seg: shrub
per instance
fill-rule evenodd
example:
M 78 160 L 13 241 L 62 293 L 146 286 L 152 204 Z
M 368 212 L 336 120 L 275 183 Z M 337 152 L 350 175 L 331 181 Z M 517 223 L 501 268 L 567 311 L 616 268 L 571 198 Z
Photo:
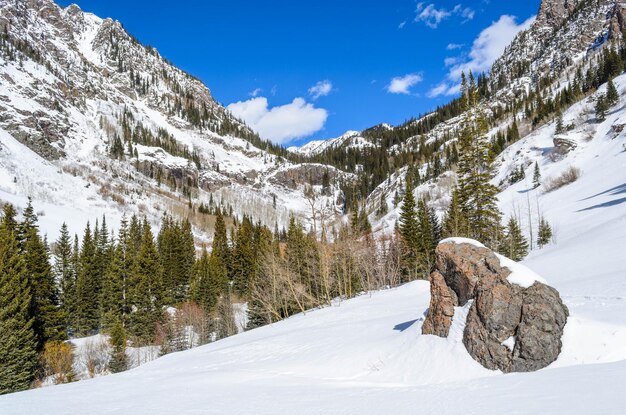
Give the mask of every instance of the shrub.
M 549 179 L 545 181 L 544 186 L 544 190 L 546 193 L 551 192 L 574 182 L 580 177 L 581 173 L 580 169 L 573 166 L 569 166 L 565 171 L 558 176 Z
M 73 369 L 73 352 L 72 347 L 70 344 L 60 341 L 50 341 L 45 344 L 41 357 L 41 361 L 45 377 L 52 377 L 54 384 L 59 384 L 71 382 L 76 378 Z

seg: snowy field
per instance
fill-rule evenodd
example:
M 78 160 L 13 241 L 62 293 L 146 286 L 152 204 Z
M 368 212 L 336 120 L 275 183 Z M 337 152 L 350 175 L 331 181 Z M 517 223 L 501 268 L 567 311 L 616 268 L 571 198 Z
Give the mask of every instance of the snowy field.
M 582 144 L 583 148 L 558 163 L 545 166 L 545 177 L 557 172 L 558 166 L 573 162 L 584 172 L 577 182 L 548 194 L 535 190 L 541 210 L 555 226 L 557 243 L 531 254 L 525 263 L 559 290 L 571 312 L 565 331 L 563 350 L 558 360 L 546 369 L 532 373 L 506 375 L 484 369 L 469 356 L 460 340 L 467 308 L 457 310 L 449 339 L 419 334 L 429 299 L 428 282 L 419 281 L 394 289 L 363 296 L 185 352 L 172 354 L 125 373 L 0 397 L 0 414 L 9 415 L 86 413 L 91 414 L 168 414 L 174 412 L 189 414 L 407 414 L 623 414 L 626 409 L 626 396 L 620 391 L 626 388 L 626 267 L 624 260 L 626 241 L 626 154 L 622 148 L 624 138 L 612 138 L 602 135 Z M 519 183 L 500 195 L 504 209 L 524 194 L 524 183 Z M 540 133 L 515 145 L 540 148 L 547 136 Z

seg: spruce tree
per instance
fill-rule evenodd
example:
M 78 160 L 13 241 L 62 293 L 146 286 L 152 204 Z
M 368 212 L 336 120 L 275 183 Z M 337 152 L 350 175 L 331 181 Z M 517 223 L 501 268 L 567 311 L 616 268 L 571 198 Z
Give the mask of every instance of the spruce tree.
M 557 134 L 562 134 L 564 131 L 565 130 L 564 125 L 562 113 L 558 112 L 555 130 L 556 135 Z
M 541 184 L 541 174 L 539 169 L 538 162 L 535 162 L 534 166 L 533 179 L 533 189 L 534 189 L 538 188 Z
M 538 234 L 537 243 L 540 248 L 550 243 L 552 236 L 552 230 L 550 225 L 544 217 L 542 216 L 540 219 Z
M 608 107 L 607 101 L 605 95 L 600 95 L 597 100 L 595 108 L 596 118 L 599 122 L 604 121 L 606 118 Z
M 406 281 L 415 279 L 419 271 L 418 261 L 419 249 L 419 224 L 417 219 L 416 204 L 413 192 L 412 182 L 409 179 L 406 184 L 406 190 L 404 199 L 401 208 L 399 223 L 399 232 L 402 238 L 403 244 L 402 267 L 404 276 Z
M 28 389 L 34 377 L 37 363 L 36 340 L 30 311 L 32 300 L 27 275 L 27 269 L 20 254 L 19 243 L 15 233 L 14 214 L 14 209 L 5 205 L 2 223 L 0 225 L 0 394 L 4 394 Z
M 463 102 L 467 109 L 459 137 L 460 155 L 458 166 L 459 186 L 459 197 L 461 206 L 468 223 L 469 237 L 480 241 L 489 246 L 496 245 L 500 236 L 500 228 L 501 214 L 497 205 L 497 187 L 490 183 L 494 173 L 490 152 L 490 143 L 487 137 L 488 126 L 486 118 L 478 103 L 478 97 L 472 74 L 470 72 L 470 85 L 465 81 L 462 86 Z
M 71 326 L 69 321 L 70 317 L 74 314 L 76 306 L 76 273 L 75 264 L 73 258 L 72 243 L 67 226 L 64 222 L 60 231 L 59 239 L 56 242 L 53 253 L 54 257 L 54 273 L 60 287 L 59 299 L 61 312 L 71 331 Z
M 78 260 L 78 274 L 76 282 L 76 307 L 75 324 L 76 333 L 80 335 L 91 335 L 98 331 L 100 324 L 99 287 L 100 287 L 99 274 L 99 267 L 96 249 L 96 244 L 88 222 L 85 230 Z
M 458 188 L 454 188 L 451 197 L 451 203 L 443 218 L 442 231 L 442 237 L 466 237 L 469 235 L 468 230 L 468 226 L 466 218 L 463 213 L 459 198 L 459 193 Z
M 109 363 L 109 370 L 113 373 L 118 373 L 127 370 L 129 365 L 126 353 L 126 335 L 122 322 L 118 321 L 113 324 L 110 333 L 110 337 L 109 341 L 112 348 L 113 349 Z
M 505 238 L 503 238 L 501 251 L 509 258 L 515 261 L 520 261 L 528 255 L 528 243 L 522 233 L 517 221 L 514 217 L 511 217 L 507 225 L 507 232 Z
M 616 88 L 612 79 L 609 79 L 607 86 L 606 99 L 609 108 L 615 105 L 619 102 L 619 94 Z
M 63 340 L 67 339 L 66 330 L 66 325 L 59 307 L 59 295 L 50 263 L 48 247 L 40 236 L 37 224 L 37 218 L 30 201 L 24 212 L 24 220 L 19 226 L 22 239 L 22 254 L 26 270 L 26 277 L 29 283 L 32 297 L 30 314 L 34 318 L 33 327 L 37 341 L 37 350 L 43 350 L 44 343 L 50 340 Z
M 417 212 L 418 231 L 417 235 L 418 257 L 418 276 L 425 280 L 428 276 L 434 263 L 435 250 L 437 242 L 435 233 L 436 231 L 433 227 L 432 218 L 424 200 L 420 199 L 418 203 Z
M 221 269 L 217 256 L 210 256 L 205 247 L 203 247 L 202 253 L 199 259 L 194 263 L 192 274 L 192 299 L 200 305 L 207 314 L 214 311 L 220 293 L 225 285 L 226 275 L 221 274 Z
M 148 343 L 154 339 L 154 334 L 157 322 L 161 320 L 163 299 L 162 269 L 160 259 L 154 241 L 150 225 L 144 219 L 141 244 L 132 272 L 132 279 L 131 306 L 133 310 L 130 316 L 130 330 L 141 342 Z

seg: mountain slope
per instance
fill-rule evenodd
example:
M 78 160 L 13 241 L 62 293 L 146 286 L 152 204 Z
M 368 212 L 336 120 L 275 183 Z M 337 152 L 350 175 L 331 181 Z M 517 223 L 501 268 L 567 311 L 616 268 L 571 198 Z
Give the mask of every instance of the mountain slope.
M 0 130 L 4 136 L 0 143 L 0 172 L 7 180 L 0 183 L 0 199 L 24 206 L 27 196 L 33 197 L 35 206 L 45 211 L 60 207 L 66 211 L 65 217 L 94 218 L 106 213 L 114 224 L 123 212 L 144 214 L 155 223 L 166 210 L 185 217 L 188 202 L 208 204 L 210 199 L 239 216 L 247 214 L 271 227 L 286 225 L 292 213 L 308 224 L 310 207 L 304 195 L 305 185 L 313 185 L 320 206 L 332 206 L 334 214 L 340 215 L 344 209 L 336 180 L 350 180 L 351 176 L 331 167 L 291 163 L 282 156 L 286 151 L 259 139 L 257 135 L 214 100 L 208 88 L 197 79 L 174 67 L 153 48 L 142 45 L 124 30 L 121 23 L 82 12 L 75 4 L 63 9 L 49 0 L 18 1 L 0 0 Z M 329 171 L 331 189 L 321 192 L 323 171 Z M 44 229 L 53 235 L 57 232 L 63 217 Z M 197 228 L 197 234 L 210 234 L 212 230 Z
M 518 215 L 527 232 L 528 201 L 532 221 L 536 221 L 539 211 L 549 219 L 555 229 L 555 242 L 533 253 L 523 262 L 557 288 L 570 311 L 559 359 L 547 368 L 533 373 L 503 374 L 485 369 L 468 356 L 461 339 L 466 309 L 457 308 L 449 339 L 421 335 L 421 325 L 429 304 L 429 283 L 420 280 L 397 288 L 364 295 L 235 336 L 193 350 L 172 354 L 126 373 L 0 397 L 0 414 L 64 414 L 69 410 L 103 415 L 110 412 L 191 413 L 350 413 L 377 414 L 432 413 L 503 414 L 622 413 L 626 400 L 614 387 L 626 383 L 626 285 L 623 253 L 626 242 L 626 132 L 620 126 L 626 125 L 626 108 L 623 101 L 599 124 L 592 114 L 595 96 L 590 96 L 563 113 L 566 124 L 575 123 L 566 136 L 578 146 L 567 154 L 553 154 L 554 123 L 546 125 L 508 148 L 499 158 L 501 178 L 508 176 L 508 169 L 524 160 L 527 179 L 506 188 L 498 197 L 505 213 Z M 581 169 L 579 180 L 551 192 L 544 191 L 548 179 L 559 175 L 571 165 Z M 544 186 L 532 190 L 532 164 L 539 162 Z M 626 88 L 626 75 L 614 79 L 621 96 Z
M 559 359 L 549 367 L 534 373 L 502 374 L 484 369 L 467 354 L 461 340 L 466 309 L 457 308 L 449 339 L 421 335 L 421 326 L 429 301 L 428 282 L 417 281 L 398 288 L 365 295 L 189 351 L 169 355 L 129 372 L 73 384 L 57 386 L 0 397 L 0 412 L 4 414 L 64 414 L 69 410 L 97 414 L 121 412 L 166 414 L 175 411 L 190 413 L 364 413 L 432 413 L 503 414 L 621 413 L 626 400 L 614 387 L 626 383 L 626 321 L 626 285 L 623 278 L 626 266 L 620 253 L 626 244 L 626 216 L 620 203 L 624 180 L 622 173 L 626 153 L 622 152 L 620 139 L 598 137 L 588 143 L 587 156 L 576 157 L 585 173 L 575 184 L 538 197 L 544 210 L 562 218 L 558 231 L 558 245 L 533 253 L 526 263 L 559 290 L 570 311 Z M 500 195 L 506 201 L 509 193 L 525 190 L 521 185 Z M 608 192 L 619 181 L 622 186 Z M 539 144 L 538 140 L 519 144 Z

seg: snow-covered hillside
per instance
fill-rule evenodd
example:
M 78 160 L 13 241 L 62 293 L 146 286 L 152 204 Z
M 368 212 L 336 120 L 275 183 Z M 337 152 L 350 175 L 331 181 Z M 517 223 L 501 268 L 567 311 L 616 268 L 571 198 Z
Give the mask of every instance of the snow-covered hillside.
M 185 352 L 172 354 L 125 373 L 0 397 L 0 413 L 10 415 L 81 413 L 99 414 L 114 413 L 247 413 L 264 414 L 287 413 L 314 414 L 324 413 L 395 414 L 417 413 L 468 414 L 618 414 L 624 410 L 626 399 L 617 386 L 626 384 L 626 288 L 623 249 L 626 244 L 626 216 L 623 204 L 625 155 L 618 140 L 598 142 L 588 164 L 581 161 L 585 173 L 578 182 L 539 198 L 546 212 L 561 218 L 556 245 L 533 253 L 525 263 L 559 290 L 571 313 L 565 329 L 562 354 L 553 365 L 537 372 L 505 375 L 484 369 L 468 355 L 460 339 L 467 309 L 457 308 L 449 339 L 421 335 L 421 327 L 429 302 L 428 282 L 418 281 L 393 289 L 365 295 Z
M 579 145 L 573 152 L 557 157 L 551 152 L 554 125 L 549 124 L 504 151 L 500 161 L 502 178 L 511 163 L 525 161 L 527 179 L 532 176 L 532 164 L 538 160 L 544 182 L 574 164 L 582 173 L 577 181 L 547 194 L 542 187 L 530 191 L 530 179 L 511 186 L 500 194 L 501 207 L 508 213 L 519 215 L 524 225 L 530 201 L 531 220 L 536 220 L 538 209 L 554 225 L 555 242 L 540 250 L 534 250 L 524 263 L 558 289 L 570 312 L 563 339 L 563 349 L 557 361 L 545 369 L 532 373 L 503 374 L 485 369 L 471 358 L 460 341 L 467 308 L 457 308 L 449 339 L 421 335 L 421 327 L 429 302 L 428 282 L 419 281 L 385 291 L 368 294 L 304 314 L 189 351 L 172 354 L 122 374 L 0 397 L 0 414 L 66 414 L 68 410 L 96 414 L 123 412 L 165 414 L 174 411 L 189 413 L 311 413 L 380 413 L 555 414 L 569 413 L 620 414 L 626 406 L 626 399 L 618 388 L 626 383 L 626 266 L 623 253 L 626 244 L 626 136 L 619 126 L 626 123 L 623 103 L 612 110 L 604 123 L 597 123 L 590 114 L 594 96 L 565 112 L 565 121 L 576 125 L 567 135 Z M 626 85 L 625 76 L 615 79 L 620 92 Z
M 267 151 L 266 145 L 257 140 L 258 148 L 249 141 L 256 135 L 213 99 L 208 88 L 198 80 L 173 66 L 154 49 L 142 45 L 124 30 L 121 23 L 83 12 L 75 4 L 63 9 L 50 0 L 23 2 L 0 0 L 0 113 L 0 202 L 11 202 L 22 208 L 30 195 L 36 209 L 45 213 L 41 226 L 54 239 L 63 221 L 69 221 L 72 231 L 79 232 L 87 221 L 105 214 L 114 227 L 124 213 L 145 215 L 155 224 L 166 210 L 182 217 L 189 200 L 196 205 L 213 201 L 231 207 L 237 216 L 247 214 L 271 227 L 287 225 L 290 215 L 295 215 L 305 224 L 310 223 L 310 203 L 304 196 L 305 185 L 313 185 L 319 206 L 330 206 L 333 215 L 342 213 L 342 198 L 335 183 L 336 176 L 349 180 L 349 176 L 331 167 L 305 164 L 297 165 Z M 329 171 L 332 188 L 320 193 L 322 171 Z M 210 229 L 194 229 L 199 236 L 213 234 Z M 116 139 L 122 142 L 115 154 Z

